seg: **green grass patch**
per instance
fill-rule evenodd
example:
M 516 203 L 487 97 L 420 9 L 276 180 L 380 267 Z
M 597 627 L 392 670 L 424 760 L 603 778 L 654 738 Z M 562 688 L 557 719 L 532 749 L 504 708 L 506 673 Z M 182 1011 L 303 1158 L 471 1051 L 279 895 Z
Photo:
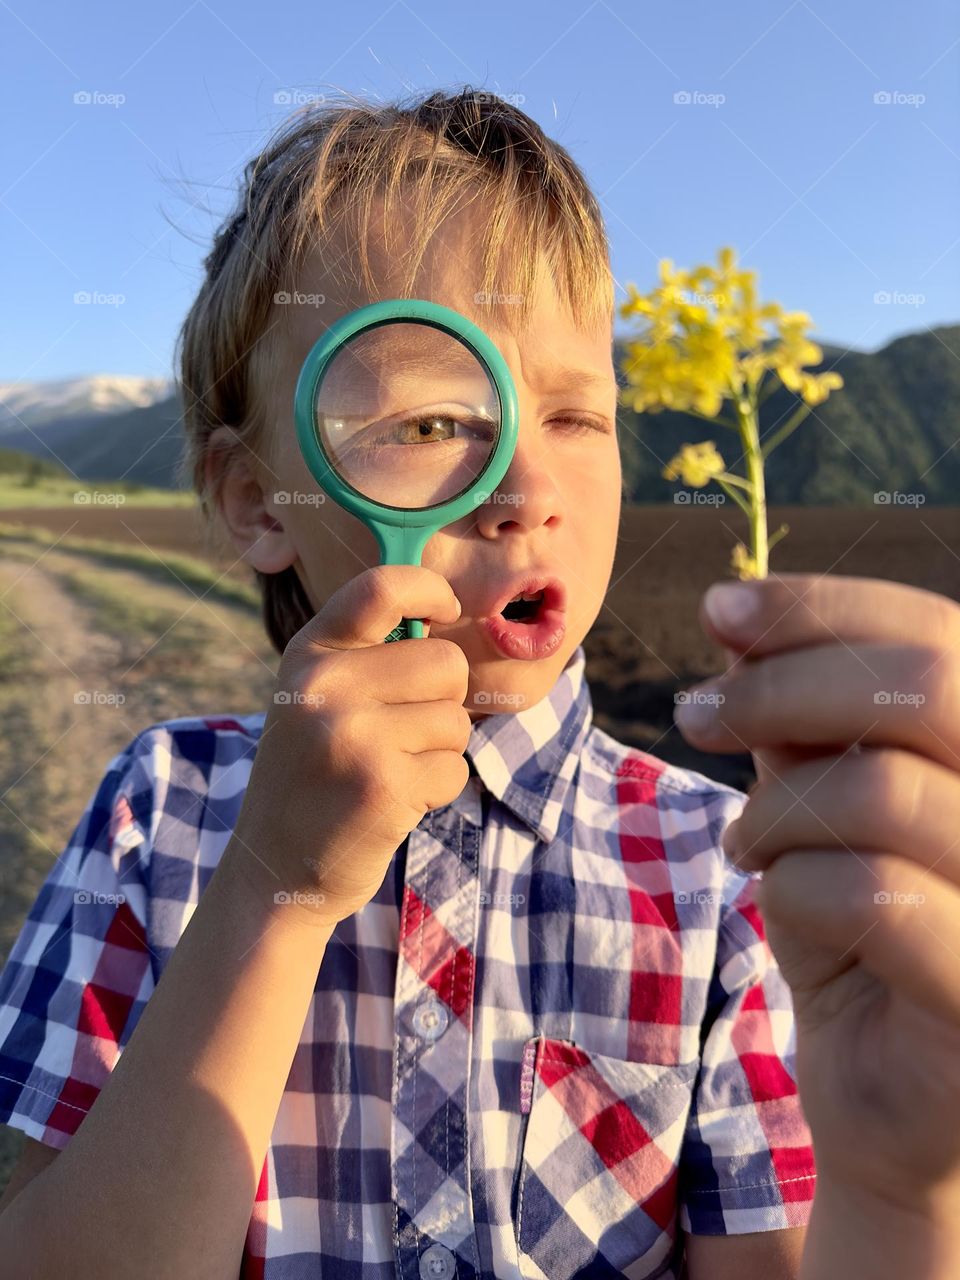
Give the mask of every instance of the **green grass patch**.
M 92 481 L 28 471 L 23 473 L 0 473 L 0 508 L 61 507 L 75 505 L 79 508 L 86 506 L 151 506 L 188 508 L 197 506 L 196 495 L 191 491 L 163 489 L 109 480 Z
M 108 540 L 69 536 L 61 537 L 47 529 L 0 522 L 0 555 L 22 542 L 43 546 L 56 546 L 56 550 L 81 555 L 118 568 L 131 568 L 155 580 L 184 587 L 207 600 L 232 605 L 256 614 L 260 613 L 260 597 L 256 587 L 226 576 L 204 560 L 162 550 L 155 552 L 139 545 L 128 545 Z

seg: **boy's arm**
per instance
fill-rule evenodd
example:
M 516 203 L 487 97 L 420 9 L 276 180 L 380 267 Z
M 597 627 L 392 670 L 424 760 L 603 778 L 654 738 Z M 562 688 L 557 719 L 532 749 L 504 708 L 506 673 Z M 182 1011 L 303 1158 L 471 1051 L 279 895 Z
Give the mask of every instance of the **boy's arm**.
M 800 1280 L 806 1226 L 739 1235 L 715 1236 L 686 1236 L 683 1280 L 772 1280 Z
M 206 1280 L 235 1280 L 272 1128 L 332 927 L 307 919 L 300 909 L 273 902 L 273 888 L 256 884 L 253 860 L 239 864 L 236 846 L 229 844 L 117 1064 L 84 1121 L 57 1159 L 29 1182 L 0 1215 L 0 1251 L 7 1280 L 102 1274 L 105 1246 L 109 1252 L 111 1277 L 202 1277 Z

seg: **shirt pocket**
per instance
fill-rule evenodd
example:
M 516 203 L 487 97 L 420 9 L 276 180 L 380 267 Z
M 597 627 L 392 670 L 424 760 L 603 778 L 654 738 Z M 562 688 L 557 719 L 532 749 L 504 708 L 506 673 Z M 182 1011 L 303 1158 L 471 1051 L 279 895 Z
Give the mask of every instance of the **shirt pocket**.
M 520 1275 L 528 1280 L 562 1280 L 583 1274 L 625 1275 L 637 1280 L 672 1274 L 677 1235 L 677 1168 L 699 1063 L 668 1065 L 628 1061 L 594 1052 L 571 1041 L 540 1036 L 526 1040 L 520 1071 L 521 1140 L 518 1166 L 513 1193 L 514 1223 Z

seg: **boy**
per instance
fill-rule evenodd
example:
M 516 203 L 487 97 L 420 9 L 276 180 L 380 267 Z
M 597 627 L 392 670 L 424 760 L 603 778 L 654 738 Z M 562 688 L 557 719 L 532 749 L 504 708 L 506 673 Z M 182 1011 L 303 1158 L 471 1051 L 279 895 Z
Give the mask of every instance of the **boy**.
M 866 713 L 865 680 L 843 658 L 864 635 L 890 641 L 872 655 L 885 677 L 930 681 L 918 653 L 943 683 L 960 630 L 952 602 L 885 583 L 798 583 L 819 607 L 807 611 L 788 577 L 758 585 L 755 629 L 703 619 L 743 662 L 729 676 L 720 737 L 696 730 L 706 747 L 755 746 L 761 784 L 751 798 L 621 745 L 591 726 L 582 641 L 601 606 L 613 562 L 621 492 L 611 345 L 612 293 L 600 214 L 577 168 L 523 113 L 468 89 L 400 108 L 355 104 L 299 115 L 248 171 L 244 208 L 219 234 L 181 339 L 190 467 L 207 511 L 220 517 L 263 585 L 265 622 L 281 658 L 277 700 L 265 716 L 172 720 L 143 731 L 115 760 L 40 896 L 0 978 L 1 1115 L 31 1138 L 0 1211 L 0 1242 L 11 1276 L 605 1277 L 943 1276 L 954 1273 L 960 1151 L 942 1116 L 957 1102 L 958 984 L 947 957 L 899 916 L 863 906 L 861 868 L 899 894 L 923 861 L 934 933 L 960 919 L 960 868 L 945 846 L 960 787 L 937 741 L 957 750 L 956 716 Z M 388 296 L 425 296 L 472 316 L 498 342 L 519 389 L 521 432 L 503 496 L 430 539 L 422 567 L 379 566 L 372 535 L 340 508 L 278 500 L 278 493 L 316 492 L 296 446 L 291 409 L 296 372 L 317 335 L 342 313 Z M 488 623 L 531 577 L 561 601 L 564 622 L 554 653 L 532 660 L 504 657 Z M 798 1072 L 817 1143 L 820 1189 L 807 1234 L 816 1170 L 795 1084 L 791 993 L 766 943 L 753 890 L 759 888 L 798 1005 Z M 738 813 L 742 866 L 767 869 L 762 885 L 723 859 L 719 840 Z M 941 628 L 927 650 L 907 650 L 903 609 Z M 850 738 L 910 750 L 805 758 Z M 383 645 L 401 616 L 427 619 L 427 639 Z M 905 781 L 928 785 L 931 806 L 903 806 Z M 849 855 L 859 834 L 900 855 Z M 801 779 L 822 805 L 787 804 Z M 859 761 L 883 756 L 885 791 Z M 809 692 L 826 686 L 839 692 L 823 710 Z

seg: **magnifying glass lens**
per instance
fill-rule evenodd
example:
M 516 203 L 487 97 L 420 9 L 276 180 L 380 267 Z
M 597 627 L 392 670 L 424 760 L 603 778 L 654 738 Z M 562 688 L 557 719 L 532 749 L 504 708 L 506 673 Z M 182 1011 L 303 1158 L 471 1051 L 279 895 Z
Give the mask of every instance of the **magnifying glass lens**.
M 501 427 L 499 395 L 488 369 L 459 338 L 429 323 L 398 320 L 365 329 L 339 347 L 318 381 L 314 406 L 317 437 L 331 467 L 355 490 L 371 501 L 394 508 L 421 509 L 448 502 L 470 488 L 486 467 L 496 447 Z

